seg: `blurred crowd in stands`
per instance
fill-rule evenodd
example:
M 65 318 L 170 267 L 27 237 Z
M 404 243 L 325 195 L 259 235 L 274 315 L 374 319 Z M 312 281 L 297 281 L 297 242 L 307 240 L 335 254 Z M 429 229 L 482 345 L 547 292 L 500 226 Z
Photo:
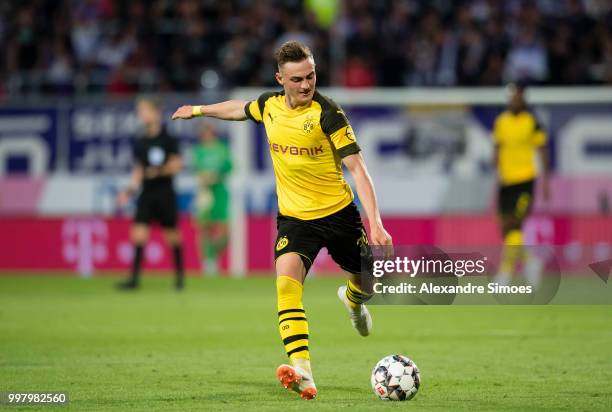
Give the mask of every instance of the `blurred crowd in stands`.
M 57 94 L 94 93 L 125 94 L 150 91 L 171 92 L 193 92 L 205 89 L 226 89 L 239 86 L 275 86 L 274 48 L 286 40 L 297 39 L 311 46 L 316 56 L 319 85 L 356 87 L 391 86 L 491 86 L 514 80 L 528 80 L 542 85 L 612 84 L 612 1 L 603 0 L 228 0 L 9 0 L 0 3 L 0 94 Z

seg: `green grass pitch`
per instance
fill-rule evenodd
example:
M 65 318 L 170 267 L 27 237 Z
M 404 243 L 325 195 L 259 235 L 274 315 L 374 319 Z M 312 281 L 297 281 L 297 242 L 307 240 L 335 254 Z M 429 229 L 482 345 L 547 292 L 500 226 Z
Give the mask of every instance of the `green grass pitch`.
M 336 297 L 336 287 L 343 282 L 341 278 L 313 278 L 306 281 L 305 304 L 310 324 L 310 346 L 319 397 L 309 403 L 281 388 L 275 379 L 275 368 L 287 360 L 277 332 L 274 278 L 225 279 L 189 278 L 186 291 L 173 291 L 170 278 L 144 277 L 142 289 L 136 292 L 116 292 L 112 286 L 118 278 L 32 277 L 0 276 L 0 391 L 68 391 L 70 405 L 38 407 L 45 410 L 131 411 L 240 410 L 277 411 L 400 410 L 438 411 L 477 410 L 612 410 L 612 309 L 608 306 L 371 306 L 374 323 L 373 335 L 362 339 L 350 326 L 347 313 Z M 392 403 L 378 400 L 369 386 L 371 368 L 382 357 L 396 352 L 412 357 L 421 369 L 422 387 L 413 401 Z M 32 410 L 36 407 L 0 406 L 4 410 Z

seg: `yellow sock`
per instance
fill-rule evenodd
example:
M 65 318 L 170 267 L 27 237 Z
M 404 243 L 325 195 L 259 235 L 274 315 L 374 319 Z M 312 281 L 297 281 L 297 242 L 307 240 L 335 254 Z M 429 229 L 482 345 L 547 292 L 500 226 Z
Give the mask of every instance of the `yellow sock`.
M 517 262 L 522 256 L 522 248 L 523 240 L 522 231 L 517 229 L 509 231 L 506 235 L 504 241 L 504 247 L 501 264 L 501 272 L 510 273 L 514 271 L 514 268 Z
M 350 306 L 354 309 L 358 307 L 363 303 L 370 299 L 372 295 L 364 292 L 360 287 L 360 286 L 349 279 L 347 282 L 347 288 L 346 295 Z
M 291 363 L 294 364 L 296 359 L 300 359 L 309 360 L 308 337 L 308 324 L 302 302 L 303 286 L 300 282 L 288 276 L 278 276 L 276 281 L 278 305 L 279 331 L 287 354 Z M 300 368 L 306 362 L 298 361 Z
M 304 370 L 310 374 L 312 379 L 312 372 L 311 367 L 310 360 L 305 358 L 294 358 L 291 362 L 293 366 L 296 366 Z

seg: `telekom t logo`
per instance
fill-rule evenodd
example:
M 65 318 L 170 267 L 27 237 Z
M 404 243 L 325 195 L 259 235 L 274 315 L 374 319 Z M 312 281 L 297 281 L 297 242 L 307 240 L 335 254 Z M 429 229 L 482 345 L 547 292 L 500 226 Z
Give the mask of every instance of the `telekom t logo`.
M 62 231 L 63 257 L 68 262 L 75 265 L 75 267 L 80 274 L 87 277 L 92 275 L 96 263 L 104 262 L 108 256 L 108 250 L 107 246 L 108 236 L 108 229 L 107 225 L 103 220 L 97 219 L 70 219 L 63 222 Z

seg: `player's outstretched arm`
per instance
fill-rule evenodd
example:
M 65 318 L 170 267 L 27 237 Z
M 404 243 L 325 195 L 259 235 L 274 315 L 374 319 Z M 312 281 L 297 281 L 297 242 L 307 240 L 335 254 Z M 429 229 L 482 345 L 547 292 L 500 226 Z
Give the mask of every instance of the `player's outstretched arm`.
M 352 175 L 355 182 L 358 196 L 366 212 L 370 228 L 370 241 L 373 245 L 388 246 L 392 246 L 392 239 L 389 233 L 384 229 L 380 215 L 373 183 L 366 167 L 365 163 L 361 154 L 357 153 L 343 158 L 342 161 Z
M 247 119 L 247 117 L 244 109 L 247 102 L 240 100 L 229 100 L 220 103 L 208 105 L 185 105 L 178 108 L 172 116 L 172 120 L 183 119 L 190 119 L 196 117 L 204 116 L 227 120 L 241 121 Z

